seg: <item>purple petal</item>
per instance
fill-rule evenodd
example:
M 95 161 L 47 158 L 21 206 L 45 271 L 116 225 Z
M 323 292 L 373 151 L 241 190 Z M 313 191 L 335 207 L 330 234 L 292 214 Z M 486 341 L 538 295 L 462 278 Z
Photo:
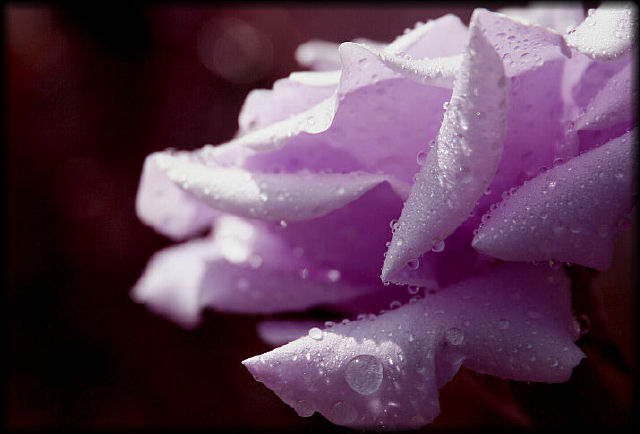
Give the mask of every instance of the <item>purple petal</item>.
M 283 220 L 288 221 L 306 220 L 324 215 L 357 199 L 363 194 L 387 180 L 384 176 L 364 173 L 317 173 L 305 172 L 280 174 L 251 172 L 238 168 L 207 165 L 194 160 L 193 155 L 189 153 L 155 153 L 150 157 L 158 168 L 176 185 L 204 203 L 217 210 L 245 217 L 254 217 L 266 220 L 277 221 Z
M 394 430 L 416 428 L 427 424 L 439 414 L 438 389 L 451 380 L 461 365 L 480 372 L 521 381 L 562 382 L 569 378 L 572 370 L 585 355 L 572 343 L 579 335 L 571 313 L 569 281 L 564 272 L 521 264 L 502 264 L 487 275 L 470 279 L 439 293 L 371 319 L 336 325 L 327 330 L 311 329 L 308 335 L 265 354 L 248 359 L 243 363 L 257 380 L 262 382 L 302 416 L 309 416 L 317 410 L 334 423 L 354 428 Z
M 426 23 L 417 23 L 413 29 L 405 34 L 398 37 L 383 49 L 386 53 L 395 54 L 400 54 L 405 53 L 416 59 L 447 57 L 462 53 L 467 41 L 468 35 L 468 29 L 456 15 L 448 14 L 434 20 L 430 20 Z
M 568 28 L 574 28 L 582 22 L 584 18 L 584 11 L 582 5 L 577 3 L 547 3 L 537 5 L 533 4 L 527 7 L 511 7 L 498 10 L 501 13 L 527 24 L 534 24 L 543 26 L 554 30 L 560 33 L 565 33 Z
M 584 22 L 579 25 L 576 29 L 565 36 L 568 45 L 595 59 L 602 60 L 615 60 L 628 54 L 635 46 L 638 21 L 636 6 L 631 2 L 619 4 L 615 3 L 605 3 L 596 9 L 590 11 Z
M 483 19 L 490 13 L 476 9 L 471 21 L 469 46 L 465 55 L 460 73 L 434 148 L 429 153 L 405 204 L 382 270 L 382 280 L 394 280 L 393 275 L 405 267 L 408 261 L 415 259 L 454 232 L 457 226 L 465 220 L 492 179 L 501 155 L 505 129 L 507 105 L 506 100 L 509 88 L 500 59 L 481 31 Z
M 337 270 L 318 262 L 314 263 L 309 260 L 310 254 L 291 244 L 276 231 L 272 231 L 260 224 L 253 224 L 235 217 L 223 216 L 216 219 L 214 234 L 207 238 L 193 240 L 181 245 L 173 246 L 156 253 L 149 262 L 147 268 L 133 289 L 133 299 L 146 304 L 153 310 L 165 315 L 186 327 L 192 327 L 200 323 L 200 314 L 203 308 L 210 307 L 216 310 L 249 313 L 272 313 L 286 311 L 299 311 L 315 306 L 333 306 L 383 289 L 378 279 L 372 276 L 364 284 L 361 277 L 345 268 Z
M 634 143 L 636 134 L 634 130 L 602 146 L 587 152 L 538 176 L 523 185 L 489 214 L 489 219 L 482 225 L 473 241 L 473 246 L 482 252 L 504 260 L 515 261 L 549 260 L 570 262 L 601 270 L 609 269 L 614 244 L 618 230 L 617 225 L 630 213 L 632 205 L 633 176 L 632 167 L 635 157 Z
M 257 324 L 257 332 L 260 338 L 266 343 L 274 347 L 283 345 L 293 341 L 307 334 L 310 329 L 314 327 L 318 328 L 324 325 L 319 321 L 304 321 L 282 320 L 266 320 Z
M 584 113 L 575 121 L 575 130 L 596 130 L 610 127 L 620 123 L 624 123 L 628 124 L 632 121 L 634 114 L 634 102 L 637 95 L 637 90 L 635 86 L 632 86 L 632 63 L 628 62 L 623 68 L 610 78 L 589 103 Z
M 332 95 L 338 83 L 339 71 L 327 72 L 309 72 L 293 74 L 288 78 L 276 81 L 272 90 L 258 89 L 251 91 L 246 98 L 239 116 L 239 134 L 243 135 L 249 132 L 288 118 L 295 114 L 308 110 Z
M 136 211 L 139 218 L 146 224 L 151 226 L 160 233 L 174 240 L 179 240 L 187 238 L 210 226 L 213 218 L 220 213 L 215 211 L 187 192 L 175 185 L 158 166 L 153 154 L 147 157 L 144 164 L 136 200 Z

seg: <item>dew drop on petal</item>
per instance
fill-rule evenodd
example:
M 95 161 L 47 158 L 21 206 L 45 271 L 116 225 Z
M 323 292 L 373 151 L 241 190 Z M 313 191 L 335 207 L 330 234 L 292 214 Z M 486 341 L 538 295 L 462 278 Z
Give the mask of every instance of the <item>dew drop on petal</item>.
M 421 151 L 419 151 L 416 155 L 416 160 L 418 165 L 423 166 L 425 163 L 427 158 L 428 152 L 423 150 Z
M 340 425 L 344 425 L 349 424 L 355 421 L 357 417 L 357 412 L 355 408 L 350 404 L 346 402 L 342 401 L 335 402 L 326 416 L 330 421 L 336 424 Z
M 402 303 L 400 301 L 394 300 L 389 304 L 389 308 L 392 310 L 401 307 Z
M 411 269 L 411 270 L 415 270 L 419 268 L 419 260 L 416 258 L 412 259 L 407 262 L 407 267 Z
M 383 380 L 383 367 L 380 361 L 375 357 L 371 355 L 358 355 L 350 360 L 345 367 L 344 376 L 347 383 L 353 390 L 362 395 L 370 395 L 378 390 Z
M 579 331 L 581 335 L 583 335 L 589 332 L 591 328 L 591 322 L 589 318 L 586 314 L 580 314 L 577 319 L 579 327 Z
M 339 270 L 335 269 L 330 269 L 327 274 L 327 278 L 332 282 L 334 282 L 334 283 L 339 281 L 341 277 L 341 273 Z
M 315 340 L 321 340 L 323 336 L 323 331 L 316 327 L 312 327 L 308 332 L 309 337 Z
M 297 414 L 301 417 L 309 417 L 315 413 L 314 409 L 308 401 L 304 400 L 300 400 L 295 403 L 294 408 Z
M 445 242 L 442 240 L 438 240 L 440 241 L 434 241 L 434 243 L 431 250 L 434 252 L 442 252 L 445 248 Z

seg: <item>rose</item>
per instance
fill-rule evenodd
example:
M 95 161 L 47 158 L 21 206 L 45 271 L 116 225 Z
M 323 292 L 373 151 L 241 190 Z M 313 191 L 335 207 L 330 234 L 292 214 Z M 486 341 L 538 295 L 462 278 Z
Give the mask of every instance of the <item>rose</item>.
M 272 91 L 252 91 L 241 112 L 239 135 L 229 143 L 192 152 L 167 151 L 149 155 L 144 167 L 137 203 L 140 219 L 174 239 L 185 239 L 213 225 L 212 235 L 158 252 L 134 289 L 134 297 L 188 327 L 198 324 L 201 308 L 254 313 L 274 313 L 327 305 L 357 320 L 311 328 L 307 335 L 270 352 L 244 361 L 250 372 L 304 417 L 318 411 L 336 424 L 361 428 L 403 429 L 426 425 L 439 413 L 438 390 L 462 367 L 518 381 L 565 382 L 584 355 L 574 343 L 580 333 L 571 310 L 569 280 L 559 266 L 563 261 L 601 270 L 609 267 L 613 243 L 633 204 L 632 157 L 635 136 L 631 84 L 635 9 L 603 6 L 585 17 L 579 8 L 505 10 L 506 15 L 476 9 L 468 28 L 451 15 L 418 26 L 389 45 L 344 43 L 336 50 L 315 43 L 301 47 L 298 57 L 309 65 L 338 68 L 334 71 L 296 73 L 276 83 Z M 300 336 L 300 324 L 269 322 L 259 328 L 266 341 L 280 344 Z M 373 315 L 392 300 L 391 311 Z M 532 265 L 529 261 L 549 261 L 551 267 Z M 408 285 L 408 293 L 395 285 Z

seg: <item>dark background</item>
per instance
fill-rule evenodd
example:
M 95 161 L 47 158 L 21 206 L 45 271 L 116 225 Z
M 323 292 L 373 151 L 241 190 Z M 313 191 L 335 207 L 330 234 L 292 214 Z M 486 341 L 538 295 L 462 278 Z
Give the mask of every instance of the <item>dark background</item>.
M 172 243 L 138 221 L 133 207 L 142 163 L 146 154 L 169 147 L 189 149 L 230 140 L 237 128 L 237 116 L 244 98 L 252 88 L 270 88 L 274 81 L 297 69 L 293 53 L 298 44 L 317 38 L 339 42 L 361 37 L 387 42 L 415 23 L 453 12 L 468 23 L 471 6 L 448 7 L 417 3 L 401 7 L 305 7 L 295 4 L 244 7 L 161 5 L 107 7 L 105 3 L 83 7 L 39 6 L 17 3 L 4 6 L 4 53 L 5 139 L 3 176 L 6 195 L 4 217 L 4 428 L 12 432 L 89 431 L 144 431 L 343 432 L 320 417 L 301 418 L 246 371 L 239 361 L 270 349 L 254 335 L 258 317 L 207 313 L 202 328 L 188 332 L 131 301 L 128 294 L 152 253 Z M 629 428 L 638 409 L 635 396 L 637 373 L 633 340 L 632 249 L 636 226 L 618 244 L 615 269 L 594 280 L 586 270 L 571 269 L 577 283 L 575 309 L 590 316 L 593 328 L 579 343 L 590 358 L 577 368 L 570 383 L 550 386 L 512 383 L 464 371 L 442 390 L 442 415 L 424 431 L 535 428 L 571 429 Z M 255 51 L 232 38 L 229 28 L 251 26 L 263 49 Z M 222 65 L 212 66 L 215 49 Z

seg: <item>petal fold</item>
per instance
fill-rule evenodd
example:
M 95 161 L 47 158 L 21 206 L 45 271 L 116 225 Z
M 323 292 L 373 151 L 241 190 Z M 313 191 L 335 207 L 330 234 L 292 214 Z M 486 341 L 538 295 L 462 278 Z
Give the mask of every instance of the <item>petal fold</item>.
M 435 147 L 428 154 L 403 209 L 382 269 L 382 279 L 394 281 L 394 275 L 412 261 L 444 240 L 466 219 L 491 181 L 500 160 L 506 126 L 507 101 L 509 86 L 500 58 L 484 34 L 482 21 L 491 13 L 483 10 L 476 10 L 471 19 L 469 45 L 465 53 L 460 73 L 455 82 L 453 94 L 437 137 Z
M 174 240 L 180 240 L 188 238 L 209 227 L 214 217 L 220 214 L 204 204 L 194 196 L 180 188 L 171 181 L 163 170 L 158 165 L 153 153 L 145 159 L 140 182 L 136 198 L 136 212 L 141 221 L 150 226 L 160 233 Z
M 571 314 L 569 280 L 561 270 L 542 269 L 528 264 L 500 264 L 489 274 L 469 279 L 438 293 L 378 316 L 333 326 L 323 330 L 314 327 L 304 337 L 262 355 L 253 357 L 242 362 L 256 379 L 262 382 L 302 416 L 310 416 L 317 410 L 333 423 L 359 429 L 399 430 L 417 428 L 430 422 L 439 414 L 438 389 L 451 380 L 461 366 L 501 377 L 522 381 L 559 382 L 567 380 L 584 355 L 573 343 L 580 333 Z
M 637 132 L 633 130 L 599 147 L 584 153 L 539 175 L 517 189 L 484 218 L 485 223 L 480 226 L 472 244 L 480 252 L 508 261 L 565 261 L 605 271 L 610 266 L 616 235 L 633 207 L 635 191 L 633 168 L 637 155 L 635 144 Z
M 590 9 L 587 17 L 576 29 L 565 36 L 568 45 L 597 60 L 611 61 L 623 57 L 630 53 L 635 46 L 638 27 L 637 7 L 632 2 L 624 3 L 605 2 L 596 9 Z
M 347 270 L 338 270 L 318 262 L 312 262 L 298 246 L 293 246 L 276 231 L 272 231 L 260 224 L 253 224 L 234 216 L 221 216 L 216 219 L 213 234 L 207 238 L 197 239 L 161 250 L 151 258 L 144 273 L 133 289 L 132 297 L 137 301 L 148 305 L 152 310 L 169 317 L 186 328 L 197 326 L 201 320 L 201 311 L 208 306 L 217 311 L 252 313 L 271 313 L 300 311 L 317 306 L 334 306 L 380 290 L 382 286 L 378 279 L 369 279 L 369 284 L 361 282 Z
M 293 221 L 306 220 L 324 215 L 357 199 L 363 194 L 387 180 L 384 176 L 364 173 L 314 173 L 308 172 L 274 174 L 254 172 L 232 167 L 211 166 L 194 161 L 189 153 L 174 154 L 157 153 L 149 157 L 155 159 L 156 166 L 176 185 L 216 210 L 244 217 L 252 217 L 274 221 Z

